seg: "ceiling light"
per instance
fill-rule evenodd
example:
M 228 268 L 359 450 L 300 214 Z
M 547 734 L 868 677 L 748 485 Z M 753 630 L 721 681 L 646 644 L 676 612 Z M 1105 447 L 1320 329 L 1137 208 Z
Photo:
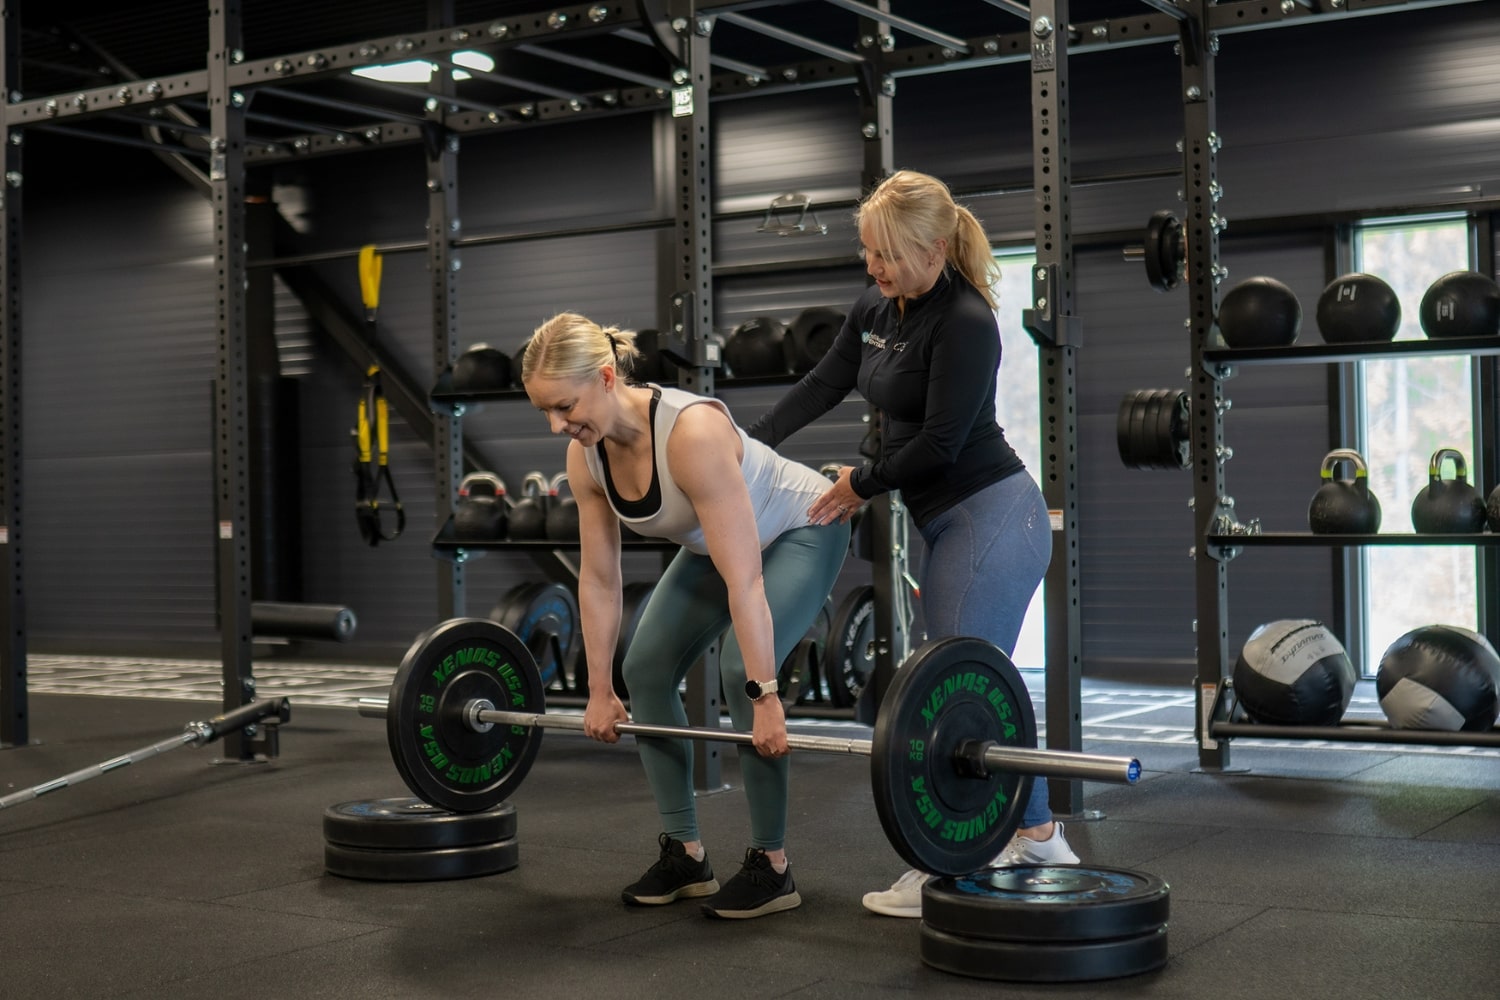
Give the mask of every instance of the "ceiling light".
M 354 75 L 385 82 L 425 84 L 430 81 L 432 74 L 438 67 L 427 60 L 411 60 L 403 62 L 363 67 L 353 70 Z M 451 62 L 484 72 L 492 71 L 495 64 L 493 58 L 482 52 L 466 50 L 452 53 Z M 471 75 L 459 69 L 453 69 L 452 74 L 455 80 L 471 79 Z

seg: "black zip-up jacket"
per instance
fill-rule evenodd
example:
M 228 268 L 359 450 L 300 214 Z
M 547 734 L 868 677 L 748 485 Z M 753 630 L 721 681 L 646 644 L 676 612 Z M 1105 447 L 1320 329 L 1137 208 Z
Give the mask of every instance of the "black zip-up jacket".
M 921 297 L 906 299 L 905 314 L 873 284 L 856 302 L 831 347 L 819 363 L 768 412 L 747 429 L 749 434 L 773 447 L 838 404 L 855 388 L 880 411 L 880 457 L 854 470 L 850 485 L 864 499 L 897 488 L 919 526 L 974 493 L 1025 468 L 996 423 L 995 399 L 1001 342 L 995 316 L 980 292 L 946 267 L 933 288 Z

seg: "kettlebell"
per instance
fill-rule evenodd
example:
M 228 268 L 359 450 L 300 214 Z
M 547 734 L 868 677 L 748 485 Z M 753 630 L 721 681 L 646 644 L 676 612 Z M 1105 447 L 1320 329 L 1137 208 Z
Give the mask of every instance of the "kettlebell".
M 546 534 L 549 540 L 560 541 L 579 541 L 579 519 L 576 501 L 571 494 L 571 486 L 567 498 L 560 497 L 560 490 L 568 484 L 568 476 L 564 471 L 554 476 L 550 484 L 550 498 L 546 518 Z
M 547 536 L 546 526 L 549 484 L 542 472 L 531 472 L 524 478 L 521 489 L 522 495 L 509 513 L 509 536 L 513 541 L 543 540 Z
M 488 472 L 475 472 L 465 477 L 460 484 L 453 519 L 453 533 L 456 539 L 467 541 L 500 541 L 505 537 L 507 514 L 504 483 L 495 474 Z
M 1467 482 L 1467 463 L 1461 452 L 1451 448 L 1441 448 L 1434 453 L 1429 463 L 1429 483 L 1414 498 L 1411 508 L 1412 523 L 1417 533 L 1460 534 L 1482 532 L 1486 522 L 1486 504 L 1476 488 Z M 1446 481 L 1441 477 L 1443 462 L 1451 458 L 1454 465 L 1454 478 Z
M 1322 484 L 1312 499 L 1308 513 L 1309 530 L 1317 534 L 1372 534 L 1377 533 L 1381 522 L 1381 509 L 1377 498 L 1369 489 L 1367 464 L 1359 452 L 1349 449 L 1336 449 L 1324 457 L 1321 469 Z M 1333 479 L 1334 470 L 1343 460 L 1352 463 L 1355 475 L 1353 481 Z

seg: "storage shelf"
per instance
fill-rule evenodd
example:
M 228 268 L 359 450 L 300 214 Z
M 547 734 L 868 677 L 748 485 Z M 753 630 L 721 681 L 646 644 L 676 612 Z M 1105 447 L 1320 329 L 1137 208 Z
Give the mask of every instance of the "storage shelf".
M 1427 534 L 1405 533 L 1371 534 L 1324 534 L 1281 532 L 1273 532 L 1256 535 L 1206 535 L 1206 544 L 1217 547 L 1289 546 L 1314 547 L 1332 547 L 1406 545 L 1411 546 L 1476 545 L 1485 546 L 1500 545 L 1500 534 Z
M 1500 336 L 1475 337 L 1343 344 L 1314 344 L 1267 348 L 1228 348 L 1203 351 L 1202 358 L 1206 365 L 1318 364 L 1444 355 L 1464 355 L 1475 356 L 1500 354 Z
M 1500 747 L 1500 728 L 1485 731 L 1453 731 L 1398 729 L 1379 723 L 1348 723 L 1335 726 L 1291 726 L 1219 721 L 1210 724 L 1210 735 L 1217 739 L 1236 737 L 1293 740 L 1452 746 Z
M 529 400 L 523 388 L 511 388 L 495 390 L 460 392 L 444 388 L 435 388 L 429 394 L 429 402 L 432 409 L 445 411 L 450 410 L 456 405 L 468 405 L 510 400 Z M 787 373 L 775 375 L 750 377 L 728 377 L 715 380 L 715 389 L 751 388 L 758 386 L 773 386 L 792 385 L 804 378 L 802 373 Z M 665 383 L 670 387 L 675 387 L 675 383 Z

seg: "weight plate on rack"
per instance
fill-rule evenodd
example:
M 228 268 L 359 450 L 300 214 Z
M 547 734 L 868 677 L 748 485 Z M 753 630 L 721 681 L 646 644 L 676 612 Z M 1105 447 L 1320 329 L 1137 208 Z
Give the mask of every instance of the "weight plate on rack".
M 875 666 L 875 649 L 874 588 L 870 584 L 851 590 L 838 605 L 830 621 L 828 646 L 824 659 L 824 665 L 830 701 L 836 707 L 850 707 L 855 705 L 869 680 Z
M 573 662 L 580 634 L 578 604 L 572 590 L 562 583 L 534 581 L 520 584 L 508 591 L 489 613 L 489 618 L 516 634 L 532 653 L 545 687 L 567 686 L 567 674 Z

